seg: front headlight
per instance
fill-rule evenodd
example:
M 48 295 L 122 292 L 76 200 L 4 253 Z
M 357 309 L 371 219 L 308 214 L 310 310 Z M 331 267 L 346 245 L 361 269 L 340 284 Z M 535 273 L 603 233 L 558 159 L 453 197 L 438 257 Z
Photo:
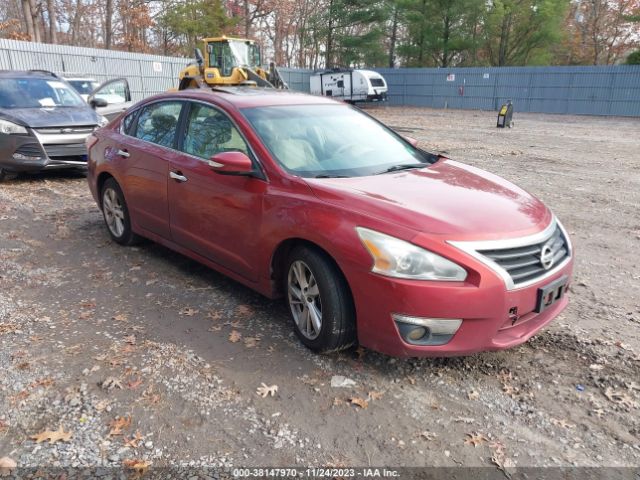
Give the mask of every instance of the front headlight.
M 374 260 L 373 272 L 392 277 L 419 280 L 458 281 L 464 281 L 468 273 L 460 266 L 434 253 L 402 240 L 366 228 L 356 227 L 357 232 L 363 244 Z
M 105 117 L 101 115 L 99 117 L 99 124 L 98 122 L 99 127 L 103 127 L 106 126 L 109 122 L 109 120 Z
M 0 133 L 9 134 L 26 134 L 28 133 L 26 128 L 22 126 L 9 121 L 0 119 Z

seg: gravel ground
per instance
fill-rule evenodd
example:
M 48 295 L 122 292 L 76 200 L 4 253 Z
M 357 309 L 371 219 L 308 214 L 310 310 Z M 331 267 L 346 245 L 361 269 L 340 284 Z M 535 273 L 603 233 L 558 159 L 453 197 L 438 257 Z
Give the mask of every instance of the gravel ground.
M 485 466 L 508 471 L 516 466 L 640 466 L 640 225 L 639 120 L 517 114 L 514 130 L 496 130 L 494 113 L 372 107 L 370 112 L 429 149 L 502 175 L 541 197 L 559 216 L 573 237 L 577 253 L 577 269 L 569 307 L 552 325 L 524 345 L 508 351 L 450 359 L 398 360 L 359 348 L 332 356 L 312 355 L 294 338 L 284 304 L 266 299 L 219 274 L 153 243 L 125 249 L 111 242 L 82 176 L 65 173 L 15 178 L 0 185 L 0 457 L 10 457 L 21 467 L 128 467 L 131 471 L 166 466 L 196 467 L 281 466 Z M 256 393 L 262 383 L 279 388 L 264 398 Z M 39 438 L 59 441 L 37 443 L 33 436 L 49 431 Z

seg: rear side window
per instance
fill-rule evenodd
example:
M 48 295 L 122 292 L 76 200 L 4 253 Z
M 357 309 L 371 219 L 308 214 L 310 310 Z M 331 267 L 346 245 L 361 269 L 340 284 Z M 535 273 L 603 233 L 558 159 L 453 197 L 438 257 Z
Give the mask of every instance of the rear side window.
M 182 102 L 173 101 L 169 102 L 160 102 L 144 107 L 141 111 L 138 117 L 137 127 L 134 136 L 140 139 L 159 145 L 171 148 L 174 147 L 178 122 L 182 106 Z

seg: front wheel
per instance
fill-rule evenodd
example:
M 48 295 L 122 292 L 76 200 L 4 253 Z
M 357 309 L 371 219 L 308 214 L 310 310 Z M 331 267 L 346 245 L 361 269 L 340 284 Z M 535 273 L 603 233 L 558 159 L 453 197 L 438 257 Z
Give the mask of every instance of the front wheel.
M 132 245 L 138 242 L 140 238 L 132 231 L 129 213 L 125 199 L 122 191 L 115 179 L 111 178 L 104 183 L 101 194 L 103 217 L 110 235 L 113 240 L 122 245 Z
M 341 272 L 327 255 L 315 249 L 307 247 L 297 247 L 290 253 L 287 265 L 286 285 L 287 301 L 293 318 L 295 331 L 302 343 L 312 350 L 323 353 L 345 349 L 354 344 L 356 340 L 355 310 L 348 285 Z

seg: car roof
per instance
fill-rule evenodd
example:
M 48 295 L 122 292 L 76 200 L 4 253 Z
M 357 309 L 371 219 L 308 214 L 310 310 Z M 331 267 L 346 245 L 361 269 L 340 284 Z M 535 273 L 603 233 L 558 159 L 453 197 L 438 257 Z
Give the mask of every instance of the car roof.
M 206 88 L 202 89 L 189 89 L 177 92 L 171 92 L 167 94 L 161 94 L 160 97 L 165 95 L 178 96 L 182 96 L 207 101 L 213 100 L 214 98 L 222 100 L 238 108 L 244 108 L 274 106 L 295 105 L 341 105 L 342 103 L 326 97 L 315 96 L 300 92 L 267 88 L 255 87 L 215 87 L 210 89 Z
M 60 77 L 53 73 L 43 70 L 0 70 L 0 78 L 23 78 L 32 77 L 49 78 L 53 78 L 60 79 Z

